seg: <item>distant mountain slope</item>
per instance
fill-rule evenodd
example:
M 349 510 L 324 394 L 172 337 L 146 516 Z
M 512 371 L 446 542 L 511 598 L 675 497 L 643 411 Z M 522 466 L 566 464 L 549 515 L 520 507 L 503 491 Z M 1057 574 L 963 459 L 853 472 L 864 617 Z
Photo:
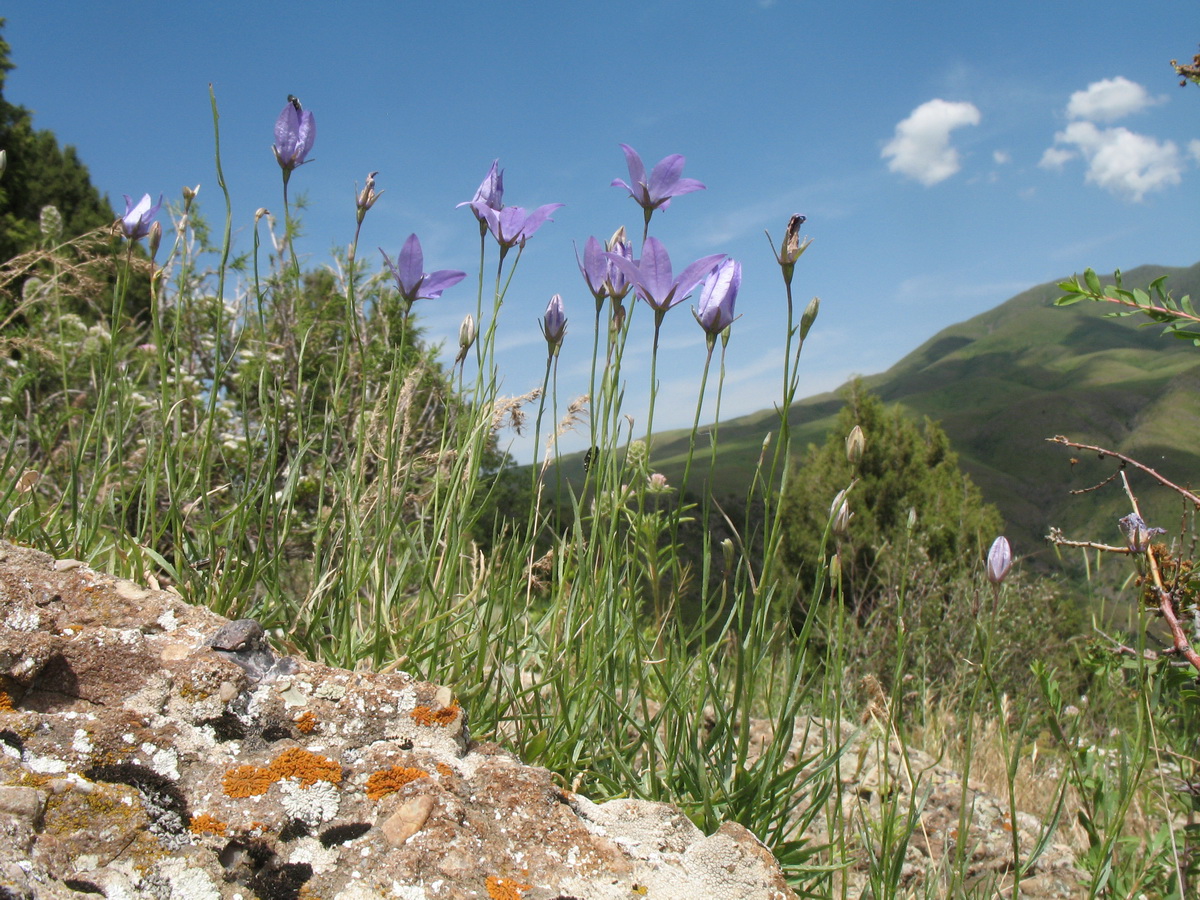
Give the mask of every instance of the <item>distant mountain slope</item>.
M 1075 498 L 1067 491 L 1092 486 L 1114 472 L 1113 465 L 1045 441 L 1058 434 L 1129 454 L 1179 483 L 1200 482 L 1200 348 L 1166 335 L 1142 317 L 1105 318 L 1114 307 L 1085 302 L 1059 309 L 1051 304 L 1062 292 L 1052 283 L 1033 288 L 976 317 L 943 330 L 884 373 L 862 378 L 865 385 L 889 402 L 900 403 L 914 414 L 940 420 L 967 470 L 1006 518 L 1009 534 L 1023 544 L 1023 553 L 1041 551 L 1042 538 L 1053 524 L 1073 536 L 1119 541 L 1114 520 L 1130 510 L 1118 483 Z M 718 465 L 713 487 L 718 494 L 743 494 L 767 433 L 778 429 L 775 412 L 765 410 L 720 424 Z M 796 455 L 801 456 L 807 443 L 822 441 L 843 401 L 837 392 L 797 401 L 790 412 Z M 1172 295 L 1200 298 L 1200 266 L 1185 269 L 1147 265 L 1124 273 L 1125 287 L 1143 287 L 1165 273 Z M 1180 522 L 1181 505 L 1173 495 L 1151 489 L 1147 476 L 1130 473 L 1148 518 L 1169 528 Z M 674 432 L 655 437 L 655 467 L 678 478 L 687 444 L 687 432 Z M 564 460 L 566 472 L 579 465 Z

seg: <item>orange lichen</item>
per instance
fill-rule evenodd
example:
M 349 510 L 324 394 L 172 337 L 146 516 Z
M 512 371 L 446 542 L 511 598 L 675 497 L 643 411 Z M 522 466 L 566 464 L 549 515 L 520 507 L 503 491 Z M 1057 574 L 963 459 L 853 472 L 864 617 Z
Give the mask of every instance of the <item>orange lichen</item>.
M 295 747 L 283 751 L 271 764 L 269 768 L 276 780 L 289 777 L 295 777 L 299 779 L 302 787 L 309 787 L 319 780 L 327 781 L 333 784 L 340 784 L 342 777 L 341 765 L 326 757 Z
M 426 770 L 414 767 L 395 766 L 391 768 L 375 772 L 368 778 L 366 791 L 369 799 L 377 800 L 400 789 L 411 782 L 429 775 Z
M 298 778 L 302 787 L 309 787 L 320 779 L 338 785 L 342 777 L 341 765 L 329 758 L 298 748 L 289 748 L 281 753 L 266 767 L 247 765 L 238 766 L 226 772 L 223 783 L 225 793 L 232 798 L 243 798 L 266 793 L 271 784 L 285 778 Z
M 16 711 L 11 698 L 6 691 L 0 690 L 0 712 L 9 712 Z
M 435 725 L 446 726 L 452 725 L 458 718 L 461 708 L 456 700 L 449 706 L 438 709 L 423 705 L 415 707 L 409 714 L 411 718 L 419 724 L 425 726 L 431 726 Z
M 455 773 L 453 769 L 444 762 L 438 762 L 435 767 L 437 772 L 444 777 L 452 777 Z
M 315 730 L 318 724 L 317 718 L 313 712 L 311 710 L 306 711 L 294 720 L 294 724 L 299 731 L 305 734 L 309 734 Z
M 530 885 L 512 879 L 495 876 L 488 876 L 485 883 L 488 895 L 491 900 L 521 900 L 523 891 L 531 889 Z
M 226 823 L 215 818 L 206 813 L 203 813 L 192 818 L 189 830 L 194 833 L 199 835 L 206 834 L 211 834 L 219 836 L 225 836 L 228 827 Z
M 268 769 L 252 765 L 243 765 L 232 768 L 225 773 L 223 780 L 223 788 L 226 795 L 232 798 L 246 798 L 266 793 L 272 783 L 279 779 Z

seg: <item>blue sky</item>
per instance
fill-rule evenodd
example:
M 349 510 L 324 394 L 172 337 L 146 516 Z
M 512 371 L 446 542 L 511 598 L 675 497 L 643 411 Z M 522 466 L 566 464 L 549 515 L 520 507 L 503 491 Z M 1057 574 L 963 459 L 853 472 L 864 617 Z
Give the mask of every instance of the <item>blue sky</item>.
M 179 197 L 182 186 L 199 184 L 202 209 L 216 223 L 223 211 L 214 171 L 209 82 L 220 106 L 223 168 L 233 199 L 236 246 L 249 250 L 254 209 L 282 211 L 279 170 L 271 152 L 273 124 L 289 93 L 299 96 L 318 121 L 317 145 L 291 185 L 309 199 L 300 251 L 310 266 L 323 265 L 353 235 L 355 183 L 375 169 L 384 195 L 367 217 L 359 255 L 378 261 L 377 245 L 395 254 L 412 231 L 422 239 L 428 269 L 477 270 L 475 218 L 454 204 L 470 198 L 494 158 L 501 159 L 508 205 L 565 204 L 528 244 L 502 312 L 499 346 L 505 393 L 520 394 L 540 384 L 546 352 L 536 322 L 554 292 L 563 295 L 570 324 L 558 371 L 560 405 L 587 389 L 593 304 L 576 267 L 573 245 L 641 224 L 641 209 L 610 181 L 628 176 L 618 142 L 635 146 L 649 166 L 671 152 L 687 156 L 685 172 L 708 189 L 679 198 L 650 225 L 678 268 L 707 253 L 726 253 L 743 262 L 744 278 L 728 353 L 722 417 L 748 413 L 778 401 L 784 317 L 783 287 L 762 230 L 779 237 L 791 213 L 804 213 L 813 243 L 796 270 L 798 302 L 821 296 L 821 313 L 803 356 L 801 396 L 832 389 L 852 374 L 880 372 L 942 328 L 984 311 L 1029 286 L 1091 267 L 1104 271 L 1147 263 L 1188 266 L 1200 259 L 1195 222 L 1200 199 L 1200 90 L 1179 88 L 1167 60 L 1190 60 L 1200 41 L 1200 19 L 1194 2 L 808 2 L 804 0 L 611 0 L 605 3 L 348 2 L 70 3 L 49 0 L 8 10 L 5 32 L 17 68 L 7 77 L 6 98 L 34 110 L 36 124 L 76 147 L 100 189 L 120 207 L 122 194 Z M 691 425 L 705 346 L 688 302 L 670 312 L 664 325 L 656 429 Z M 474 273 L 466 281 L 416 308 L 430 339 L 446 339 L 451 357 L 460 321 L 475 306 Z M 627 354 L 628 410 L 643 423 L 649 373 L 647 326 Z M 527 459 L 528 439 L 512 446 Z

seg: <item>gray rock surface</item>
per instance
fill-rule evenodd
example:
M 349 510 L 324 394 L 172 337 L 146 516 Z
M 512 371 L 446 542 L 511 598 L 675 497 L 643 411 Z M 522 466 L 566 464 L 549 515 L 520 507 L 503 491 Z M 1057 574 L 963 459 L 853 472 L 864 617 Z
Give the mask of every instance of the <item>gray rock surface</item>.
M 72 899 L 91 894 L 115 900 L 317 900 L 488 898 L 495 900 L 793 898 L 771 853 L 744 828 L 729 823 L 707 837 L 674 807 L 626 799 L 597 804 L 557 787 L 547 771 L 527 766 L 497 747 L 468 740 L 465 714 L 446 689 L 404 675 L 351 672 L 300 660 L 276 658 L 255 623 L 227 621 L 176 596 L 115 579 L 75 562 L 0 543 L 0 897 Z

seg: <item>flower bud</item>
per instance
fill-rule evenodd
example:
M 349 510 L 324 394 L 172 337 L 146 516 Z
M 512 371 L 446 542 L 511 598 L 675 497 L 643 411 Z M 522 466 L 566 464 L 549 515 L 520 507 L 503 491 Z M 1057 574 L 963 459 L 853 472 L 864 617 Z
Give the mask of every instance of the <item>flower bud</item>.
M 455 360 L 456 364 L 462 362 L 473 345 L 477 337 L 477 328 L 472 314 L 467 314 L 460 326 L 459 337 L 459 350 Z
M 730 538 L 725 538 L 720 545 L 726 571 L 729 572 L 733 570 L 734 560 L 734 544 Z
M 995 539 L 988 553 L 986 568 L 986 574 L 989 582 L 997 586 L 1003 582 L 1012 564 L 1012 555 L 1010 546 L 1008 541 L 1003 535 Z
M 853 517 L 853 513 L 849 511 L 847 494 L 850 488 L 846 488 L 837 493 L 830 508 L 830 517 L 832 521 L 832 529 L 835 534 L 841 537 L 848 536 L 849 523 Z
M 546 340 L 550 355 L 557 356 L 565 336 L 567 321 L 561 295 L 555 293 L 549 302 L 541 322 L 541 329 Z
M 189 204 L 198 194 L 200 187 L 199 183 L 194 189 L 186 185 L 182 189 L 182 195 L 186 204 Z
M 865 436 L 860 426 L 856 424 L 847 435 L 845 443 L 846 447 L 846 456 L 851 465 L 857 466 L 863 456 L 865 448 Z
M 800 341 L 804 340 L 816 319 L 819 309 L 820 301 L 818 297 L 814 297 L 809 303 L 802 316 L 800 326 Z
M 153 260 L 156 256 L 162 240 L 162 228 L 160 222 L 156 221 L 151 225 L 148 237 L 148 246 L 150 257 Z

